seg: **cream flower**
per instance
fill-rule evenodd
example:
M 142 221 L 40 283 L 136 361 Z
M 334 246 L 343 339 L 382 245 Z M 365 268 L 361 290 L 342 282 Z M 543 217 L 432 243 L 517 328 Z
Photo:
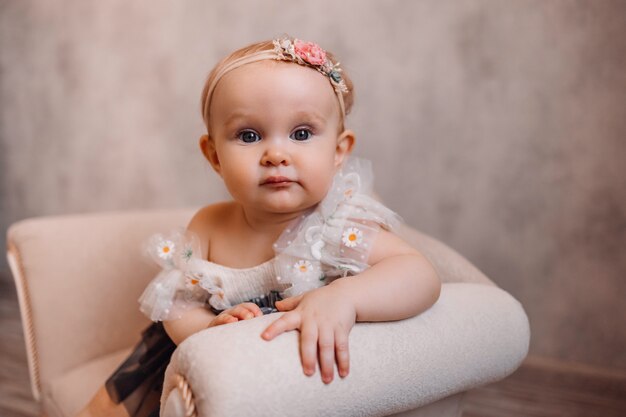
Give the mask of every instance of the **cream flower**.
M 298 260 L 293 266 L 293 267 L 298 273 L 303 274 L 307 274 L 313 271 L 313 265 L 307 260 Z
M 346 247 L 353 248 L 362 243 L 363 238 L 363 234 L 360 229 L 353 227 L 349 227 L 342 235 L 342 242 Z
M 160 242 L 157 248 L 157 252 L 158 256 L 162 259 L 167 260 L 171 259 L 175 249 L 175 245 L 173 241 L 169 240 L 164 240 Z

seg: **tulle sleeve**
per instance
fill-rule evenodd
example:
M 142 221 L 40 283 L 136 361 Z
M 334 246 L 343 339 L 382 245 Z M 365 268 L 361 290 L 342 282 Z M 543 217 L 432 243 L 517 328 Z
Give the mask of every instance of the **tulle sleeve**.
M 178 230 L 167 235 L 157 234 L 150 237 L 144 247 L 144 253 L 162 268 L 155 278 L 148 285 L 139 299 L 140 311 L 154 321 L 170 320 L 180 318 L 184 312 L 192 308 L 204 306 L 208 295 L 207 291 L 198 285 L 199 279 L 192 274 L 189 267 L 200 253 L 199 241 L 195 235 L 185 230 Z
M 331 279 L 342 276 L 357 274 L 369 267 L 367 260 L 380 229 L 395 230 L 402 220 L 398 215 L 371 196 L 373 178 L 370 161 L 350 157 L 339 173 L 335 176 L 332 186 L 327 195 L 312 213 L 304 216 L 287 229 L 275 243 L 277 279 L 284 284 L 292 286 L 283 292 L 283 296 L 290 297 L 324 285 Z

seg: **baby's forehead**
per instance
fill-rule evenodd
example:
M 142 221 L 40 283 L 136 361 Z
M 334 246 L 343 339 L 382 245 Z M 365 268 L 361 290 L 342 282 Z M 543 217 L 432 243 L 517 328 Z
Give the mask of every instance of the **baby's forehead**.
M 270 105 L 274 99 L 292 103 L 298 107 L 307 104 L 318 107 L 321 112 L 333 112 L 339 108 L 333 88 L 326 76 L 311 68 L 293 63 L 270 60 L 264 60 L 241 66 L 225 74 L 215 88 L 211 105 L 218 107 L 225 105 L 242 105 L 266 102 Z

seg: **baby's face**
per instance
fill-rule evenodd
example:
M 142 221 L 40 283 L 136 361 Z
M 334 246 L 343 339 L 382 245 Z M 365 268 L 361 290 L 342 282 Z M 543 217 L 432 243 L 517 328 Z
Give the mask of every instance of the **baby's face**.
M 203 147 L 206 156 L 223 179 L 233 198 L 245 207 L 275 213 L 289 213 L 304 210 L 320 202 L 329 190 L 334 174 L 351 147 L 353 138 L 350 133 L 346 144 L 345 133 L 339 132 L 340 120 L 339 104 L 328 79 L 313 69 L 295 64 L 270 61 L 261 61 L 242 66 L 226 74 L 219 82 L 213 94 L 211 105 L 211 137 Z

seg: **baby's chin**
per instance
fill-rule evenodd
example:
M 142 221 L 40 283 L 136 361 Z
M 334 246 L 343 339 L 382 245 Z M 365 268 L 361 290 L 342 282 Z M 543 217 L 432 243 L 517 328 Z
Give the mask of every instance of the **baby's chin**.
M 314 203 L 312 204 L 309 203 L 305 204 L 301 204 L 297 205 L 291 204 L 275 204 L 264 207 L 268 213 L 277 214 L 284 214 L 282 215 L 292 214 L 295 216 L 299 214 L 302 214 L 314 208 L 319 203 Z
M 291 214 L 295 216 L 302 214 L 316 207 L 319 201 L 313 200 L 302 200 L 286 198 L 274 198 L 258 205 L 256 208 L 260 209 L 272 214 L 286 215 Z

